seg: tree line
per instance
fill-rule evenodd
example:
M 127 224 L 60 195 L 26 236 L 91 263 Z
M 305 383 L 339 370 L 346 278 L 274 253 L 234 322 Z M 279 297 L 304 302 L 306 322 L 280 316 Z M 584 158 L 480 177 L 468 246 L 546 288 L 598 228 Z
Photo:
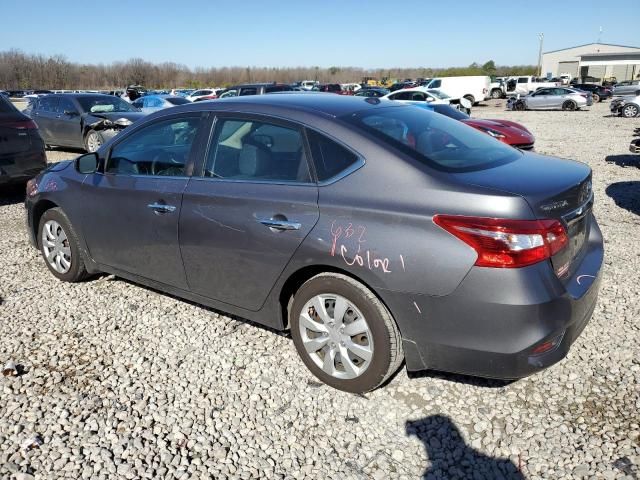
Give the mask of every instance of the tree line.
M 246 66 L 192 68 L 173 62 L 153 63 L 140 58 L 108 64 L 85 64 L 72 62 L 61 55 L 28 54 L 18 50 L 0 51 L 0 89 L 8 90 L 21 89 L 112 89 L 137 84 L 156 89 L 165 88 L 196 88 L 208 86 L 228 86 L 234 84 L 252 82 L 280 82 L 289 83 L 305 80 L 315 80 L 325 83 L 360 83 L 364 77 L 379 79 L 429 78 L 436 76 L 481 75 L 534 75 L 536 70 L 535 65 L 498 66 L 491 60 L 481 65 L 474 63 L 466 67 L 440 68 L 387 68 L 367 69 L 356 67 L 262 67 Z

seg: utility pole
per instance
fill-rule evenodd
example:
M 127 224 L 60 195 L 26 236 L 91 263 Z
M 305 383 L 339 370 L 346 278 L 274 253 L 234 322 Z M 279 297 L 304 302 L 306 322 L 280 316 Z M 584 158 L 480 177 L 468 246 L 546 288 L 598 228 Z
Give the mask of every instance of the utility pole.
M 536 76 L 540 77 L 541 76 L 541 72 L 542 64 L 541 66 L 542 55 L 543 41 L 544 37 L 544 33 L 540 33 L 538 35 L 539 41 L 539 45 L 538 66 L 538 75 Z

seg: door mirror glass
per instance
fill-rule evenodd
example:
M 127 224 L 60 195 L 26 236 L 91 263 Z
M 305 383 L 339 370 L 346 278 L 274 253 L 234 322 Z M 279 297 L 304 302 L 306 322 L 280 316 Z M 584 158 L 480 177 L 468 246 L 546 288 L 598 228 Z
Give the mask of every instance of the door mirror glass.
M 97 169 L 99 161 L 98 156 L 96 152 L 92 152 L 81 156 L 76 159 L 76 170 L 80 173 L 85 174 L 89 174 L 94 173 Z

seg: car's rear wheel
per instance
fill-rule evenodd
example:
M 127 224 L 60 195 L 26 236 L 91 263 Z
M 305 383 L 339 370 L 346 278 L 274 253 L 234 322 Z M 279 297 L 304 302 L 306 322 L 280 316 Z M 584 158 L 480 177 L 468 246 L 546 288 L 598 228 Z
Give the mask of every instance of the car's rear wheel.
M 577 109 L 577 105 L 574 101 L 570 100 L 568 100 L 564 102 L 562 106 L 562 109 L 568 111 L 573 111 Z
M 599 103 L 601 101 L 601 97 L 597 93 L 593 93 L 592 96 L 593 103 Z
M 325 273 L 316 276 L 304 283 L 296 293 L 289 312 L 292 337 L 296 348 L 304 363 L 315 376 L 332 387 L 354 393 L 363 393 L 377 388 L 397 371 L 403 359 L 403 354 L 400 333 L 390 313 L 384 305 L 368 288 L 348 276 L 332 273 Z
M 498 89 L 494 89 L 491 93 L 491 97 L 494 99 L 500 99 L 502 96 L 502 91 Z
M 53 208 L 45 212 L 42 216 L 39 223 L 38 244 L 46 264 L 52 274 L 61 280 L 69 282 L 76 282 L 85 278 L 87 274 L 84 262 L 81 254 L 77 237 L 67 217 L 61 209 Z
M 102 135 L 100 133 L 93 130 L 89 130 L 85 136 L 85 148 L 89 153 L 97 151 L 104 142 Z
M 471 103 L 472 106 L 475 105 L 476 101 L 475 98 L 471 95 L 466 95 L 462 97 L 466 99 Z
M 630 118 L 635 117 L 639 115 L 640 111 L 639 107 L 634 104 L 626 104 L 622 109 L 622 116 L 626 118 Z

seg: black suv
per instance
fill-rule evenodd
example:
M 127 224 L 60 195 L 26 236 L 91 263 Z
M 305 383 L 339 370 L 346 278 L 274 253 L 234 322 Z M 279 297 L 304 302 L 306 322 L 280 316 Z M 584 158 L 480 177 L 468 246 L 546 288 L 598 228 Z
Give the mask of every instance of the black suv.
M 254 83 L 252 84 L 243 84 L 230 87 L 221 93 L 217 98 L 224 98 L 233 96 L 237 96 L 260 95 L 270 93 L 288 91 L 294 91 L 292 86 L 286 84 L 270 83 Z
M 601 100 L 607 99 L 612 97 L 612 92 L 610 89 L 594 84 L 575 84 L 571 87 L 577 89 L 584 91 L 593 93 L 592 94 L 594 104 L 603 101 Z

